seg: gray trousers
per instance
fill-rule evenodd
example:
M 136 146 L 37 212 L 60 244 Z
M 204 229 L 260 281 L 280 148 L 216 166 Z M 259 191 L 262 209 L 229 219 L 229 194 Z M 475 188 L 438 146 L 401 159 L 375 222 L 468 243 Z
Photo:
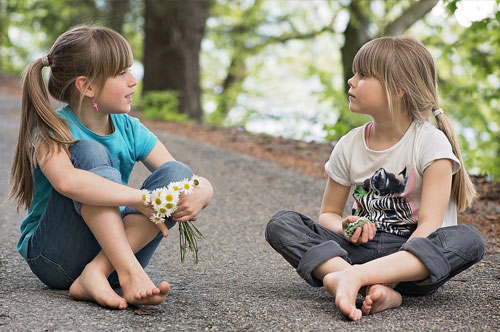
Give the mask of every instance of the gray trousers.
M 377 232 L 373 240 L 365 244 L 356 246 L 349 242 L 342 236 L 320 225 L 302 214 L 292 211 L 279 211 L 269 222 L 266 228 L 265 234 L 267 242 L 290 263 L 301 277 L 312 286 L 319 287 L 323 285 L 322 280 L 316 279 L 312 273 L 315 268 L 331 258 L 341 257 L 350 264 L 360 264 L 403 250 L 410 252 L 420 259 L 430 271 L 429 277 L 424 280 L 412 282 L 400 282 L 395 289 L 405 296 L 419 296 L 433 293 L 448 280 L 481 260 L 484 255 L 485 245 L 481 233 L 474 227 L 470 225 L 462 225 L 440 228 L 425 238 L 414 238 L 409 241 L 404 237 L 383 232 Z

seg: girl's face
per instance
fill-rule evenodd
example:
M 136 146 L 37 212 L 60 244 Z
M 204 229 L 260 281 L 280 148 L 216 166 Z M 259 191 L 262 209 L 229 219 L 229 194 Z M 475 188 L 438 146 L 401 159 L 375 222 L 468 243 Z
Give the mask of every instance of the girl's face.
M 114 77 L 109 77 L 105 82 L 103 89 L 95 100 L 98 104 L 99 110 L 105 113 L 128 113 L 131 109 L 132 95 L 134 91 L 133 87 L 138 83 L 127 67 Z
M 356 73 L 353 77 L 348 80 L 350 88 L 348 92 L 349 98 L 349 108 L 351 112 L 365 114 L 373 116 L 382 115 L 388 115 L 388 104 L 385 92 L 380 81 L 373 77 L 367 77 L 360 73 Z

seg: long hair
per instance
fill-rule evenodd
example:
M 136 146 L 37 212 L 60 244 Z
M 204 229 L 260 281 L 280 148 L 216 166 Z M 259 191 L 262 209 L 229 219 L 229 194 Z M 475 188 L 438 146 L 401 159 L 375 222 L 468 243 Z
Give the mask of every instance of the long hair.
M 78 105 L 74 111 L 79 111 L 86 91 L 92 83 L 101 90 L 107 78 L 115 76 L 122 70 L 132 64 L 132 53 L 128 42 L 118 33 L 108 28 L 91 26 L 78 26 L 62 34 L 56 41 L 47 55 L 50 72 L 48 83 L 48 91 L 53 98 L 66 103 Z M 41 164 L 51 157 L 54 152 L 63 149 L 69 155 L 68 146 L 74 142 L 73 136 L 65 122 L 51 106 L 42 75 L 44 64 L 42 59 L 37 59 L 30 63 L 25 69 L 22 76 L 22 99 L 21 120 L 18 140 L 13 163 L 10 174 L 10 191 L 9 198 L 17 200 L 17 208 L 30 206 L 33 194 L 33 182 L 32 175 L 37 166 Z M 75 84 L 76 79 L 81 76 L 87 77 L 86 84 L 81 92 L 76 89 Z M 37 153 L 42 148 L 49 153 L 43 155 Z
M 375 39 L 367 43 L 358 51 L 353 62 L 353 73 L 362 73 L 380 81 L 386 94 L 390 114 L 395 123 L 404 116 L 412 120 L 428 120 L 432 111 L 439 108 L 438 99 L 437 76 L 434 61 L 429 51 L 422 44 L 412 37 L 404 36 L 384 37 Z M 441 113 L 436 118 L 437 127 L 444 133 L 450 142 L 453 152 L 460 162 L 460 169 L 453 175 L 452 192 L 452 198 L 456 204 L 459 211 L 463 210 L 471 204 L 476 195 L 476 190 L 466 170 L 452 125 L 446 115 Z

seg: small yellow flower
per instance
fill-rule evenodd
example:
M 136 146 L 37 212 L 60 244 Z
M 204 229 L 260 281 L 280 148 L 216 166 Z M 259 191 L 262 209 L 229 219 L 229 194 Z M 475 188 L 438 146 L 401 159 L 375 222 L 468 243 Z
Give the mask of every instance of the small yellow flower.
M 168 187 L 168 189 L 178 192 L 182 189 L 181 188 L 180 182 L 171 182 Z
M 151 195 L 149 191 L 144 189 L 142 191 L 142 195 L 141 197 L 145 205 L 149 205 L 151 201 Z
M 192 180 L 185 179 L 181 181 L 181 187 L 184 194 L 190 194 L 194 191 L 193 190 L 194 185 Z
M 153 223 L 158 224 L 163 222 L 164 221 L 163 217 L 158 214 L 154 214 L 156 215 L 151 216 L 151 218 L 150 218 Z

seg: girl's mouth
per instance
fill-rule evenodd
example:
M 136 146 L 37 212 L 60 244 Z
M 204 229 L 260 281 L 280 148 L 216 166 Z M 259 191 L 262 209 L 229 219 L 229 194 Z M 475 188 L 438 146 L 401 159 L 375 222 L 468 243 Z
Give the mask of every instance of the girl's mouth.
M 125 96 L 125 98 L 126 98 L 128 102 L 132 102 L 132 97 L 131 97 L 133 93 L 130 94 Z

